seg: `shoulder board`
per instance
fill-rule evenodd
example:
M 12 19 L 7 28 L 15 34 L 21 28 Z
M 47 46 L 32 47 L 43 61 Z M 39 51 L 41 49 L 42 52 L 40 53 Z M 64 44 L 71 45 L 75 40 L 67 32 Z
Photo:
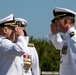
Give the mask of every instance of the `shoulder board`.
M 68 35 L 71 37 L 75 35 L 75 34 L 76 33 L 72 32 Z
M 30 47 L 34 47 L 34 44 L 32 43 L 28 43 L 29 48 Z

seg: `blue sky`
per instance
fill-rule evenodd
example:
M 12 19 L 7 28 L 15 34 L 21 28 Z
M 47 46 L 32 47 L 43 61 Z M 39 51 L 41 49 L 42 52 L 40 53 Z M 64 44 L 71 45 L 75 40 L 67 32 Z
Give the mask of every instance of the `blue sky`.
M 20 17 L 26 19 L 28 22 L 28 27 L 27 25 L 26 30 L 29 36 L 34 36 L 34 38 L 47 38 L 47 34 L 50 33 L 50 25 L 52 18 L 53 20 L 53 15 L 52 11 L 54 8 L 55 7 L 61 7 L 70 9 L 76 12 L 76 0 L 0 0 L 0 19 L 5 17 L 13 13 L 15 17 L 18 17 L 16 18 Z

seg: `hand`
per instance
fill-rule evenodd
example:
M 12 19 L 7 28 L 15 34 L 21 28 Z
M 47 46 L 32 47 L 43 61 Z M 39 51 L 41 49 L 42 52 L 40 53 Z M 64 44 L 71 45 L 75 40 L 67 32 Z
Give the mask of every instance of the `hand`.
M 15 35 L 18 36 L 24 36 L 24 33 L 21 27 L 16 26 L 15 29 Z
M 57 34 L 58 32 L 57 28 L 55 24 L 55 23 L 52 22 L 51 26 L 50 24 L 50 29 L 53 35 Z

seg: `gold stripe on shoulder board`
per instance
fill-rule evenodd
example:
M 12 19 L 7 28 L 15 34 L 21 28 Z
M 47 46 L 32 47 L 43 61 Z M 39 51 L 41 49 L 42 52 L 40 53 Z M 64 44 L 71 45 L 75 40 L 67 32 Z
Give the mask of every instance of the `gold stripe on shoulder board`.
M 32 43 L 28 43 L 29 48 L 30 47 L 34 47 L 34 44 Z
M 74 36 L 75 34 L 76 33 L 72 32 L 68 35 L 70 35 L 70 37 Z

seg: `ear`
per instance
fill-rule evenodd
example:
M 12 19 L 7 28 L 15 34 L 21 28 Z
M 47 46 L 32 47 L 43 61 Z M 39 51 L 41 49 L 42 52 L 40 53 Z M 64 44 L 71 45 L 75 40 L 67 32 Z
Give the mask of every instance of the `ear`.
M 65 18 L 64 23 L 65 25 L 69 22 L 67 18 Z
M 67 23 L 67 19 L 65 17 L 64 22 L 65 26 Z
M 5 27 L 4 26 L 3 31 L 6 35 L 8 32 L 8 31 L 7 27 Z

